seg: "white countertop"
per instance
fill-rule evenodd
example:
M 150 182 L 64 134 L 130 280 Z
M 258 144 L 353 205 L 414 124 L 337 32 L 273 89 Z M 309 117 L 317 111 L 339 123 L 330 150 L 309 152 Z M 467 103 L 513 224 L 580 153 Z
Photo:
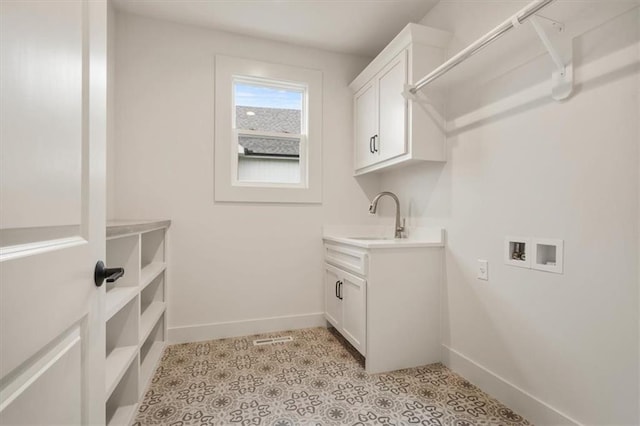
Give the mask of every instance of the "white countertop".
M 326 226 L 323 233 L 323 240 L 329 242 L 344 244 L 367 249 L 380 248 L 388 249 L 397 248 L 441 247 L 444 247 L 444 230 L 441 228 L 409 228 L 407 231 L 407 238 L 396 239 L 388 233 L 386 228 L 374 227 L 330 227 Z
M 160 228 L 168 228 L 172 224 L 170 220 L 163 219 L 159 220 L 113 220 L 107 221 L 106 232 L 106 238 L 147 231 Z

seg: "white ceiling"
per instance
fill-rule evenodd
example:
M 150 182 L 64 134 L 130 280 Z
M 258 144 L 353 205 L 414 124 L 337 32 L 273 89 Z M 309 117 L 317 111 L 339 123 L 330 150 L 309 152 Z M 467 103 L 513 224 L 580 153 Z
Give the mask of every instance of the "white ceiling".
M 335 51 L 373 57 L 409 22 L 418 22 L 440 0 L 114 0 L 117 9 L 132 13 L 181 23 L 197 25 L 225 31 Z

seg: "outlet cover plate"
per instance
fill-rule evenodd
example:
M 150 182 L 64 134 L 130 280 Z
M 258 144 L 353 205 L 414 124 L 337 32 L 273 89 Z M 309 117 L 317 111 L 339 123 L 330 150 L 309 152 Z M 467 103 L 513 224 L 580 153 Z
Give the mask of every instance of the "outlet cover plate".
M 488 260 L 478 259 L 478 272 L 477 277 L 479 280 L 488 281 Z

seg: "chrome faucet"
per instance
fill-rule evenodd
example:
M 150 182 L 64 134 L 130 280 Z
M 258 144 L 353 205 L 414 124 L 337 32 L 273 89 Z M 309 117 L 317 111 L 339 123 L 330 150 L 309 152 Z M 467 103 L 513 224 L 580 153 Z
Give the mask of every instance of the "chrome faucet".
M 396 205 L 395 226 L 395 238 L 403 238 L 402 234 L 405 228 L 405 219 L 402 219 L 402 226 L 400 220 L 400 205 L 398 197 L 392 192 L 385 191 L 376 195 L 373 200 L 369 208 L 369 212 L 372 214 L 375 214 L 377 209 L 377 205 L 380 198 L 385 195 L 390 197 L 394 200 Z

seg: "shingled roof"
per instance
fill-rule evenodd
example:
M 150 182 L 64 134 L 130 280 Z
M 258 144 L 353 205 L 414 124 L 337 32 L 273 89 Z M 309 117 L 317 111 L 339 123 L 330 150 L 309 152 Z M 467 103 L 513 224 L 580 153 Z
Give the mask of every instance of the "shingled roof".
M 283 157 L 299 157 L 299 139 L 271 138 L 266 138 L 247 136 L 240 136 L 238 142 L 240 146 L 244 148 L 244 155 Z
M 299 134 L 301 123 L 301 111 L 292 109 L 263 108 L 259 107 L 236 106 L 236 125 L 237 129 L 271 132 Z M 239 139 L 239 144 L 244 150 L 245 155 L 280 157 L 299 157 L 299 140 L 287 138 L 271 138 L 241 135 Z M 247 115 L 250 111 L 253 115 Z

